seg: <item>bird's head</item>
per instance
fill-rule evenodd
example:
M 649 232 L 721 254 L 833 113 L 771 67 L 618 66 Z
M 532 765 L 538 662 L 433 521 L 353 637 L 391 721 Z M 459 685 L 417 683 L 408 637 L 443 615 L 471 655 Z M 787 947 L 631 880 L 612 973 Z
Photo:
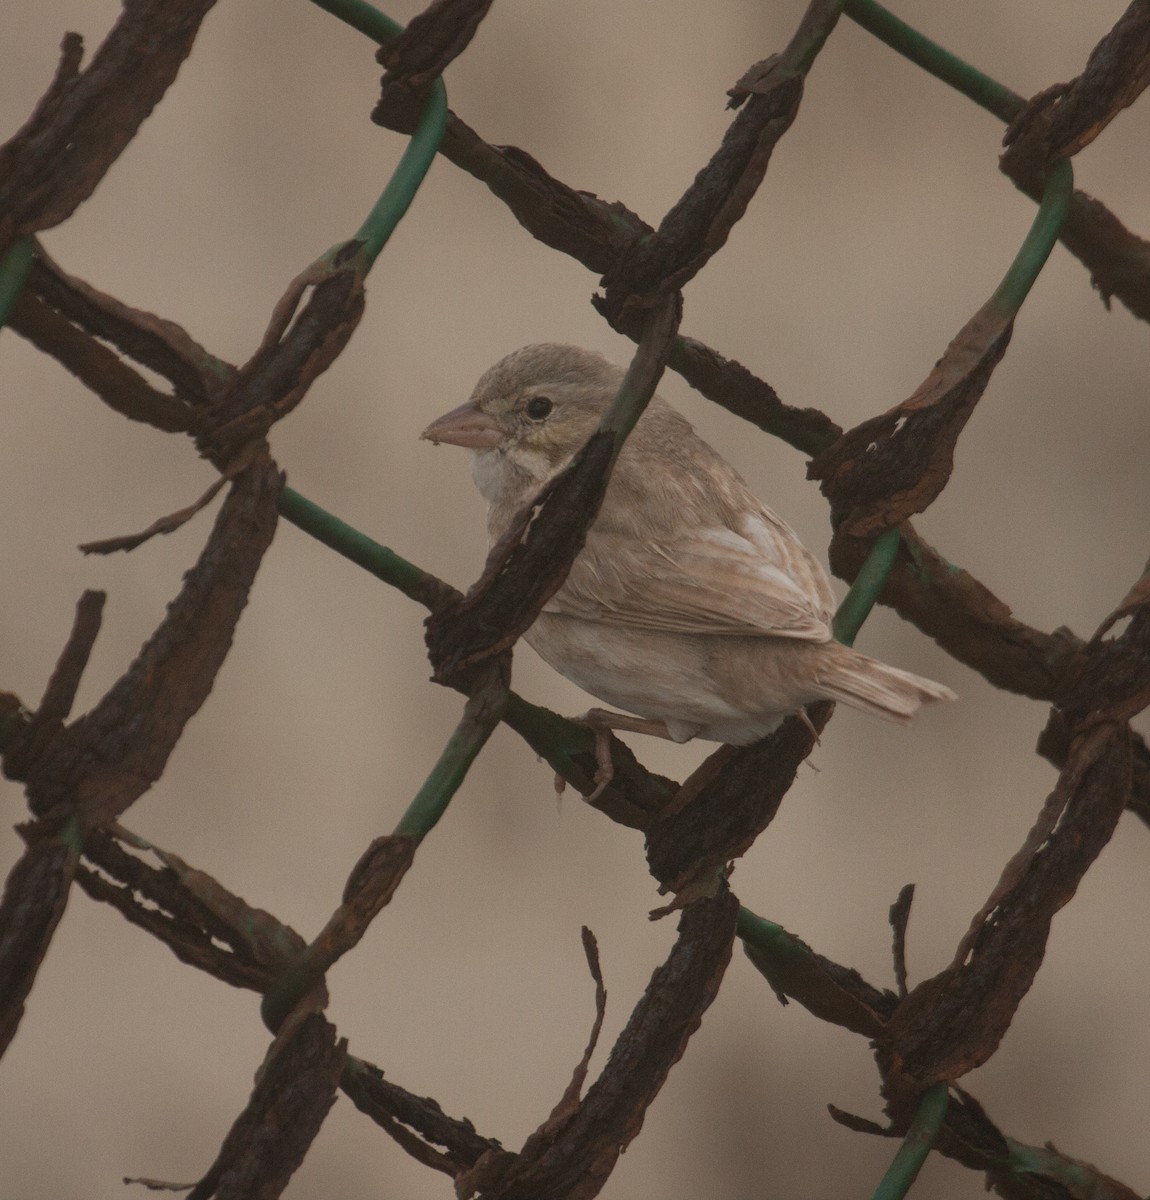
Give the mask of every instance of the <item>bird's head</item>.
M 467 403 L 439 417 L 420 436 L 433 442 L 459 445 L 475 451 L 475 479 L 489 500 L 499 499 L 507 488 L 539 487 L 563 468 L 592 434 L 620 386 L 625 372 L 598 354 L 573 346 L 551 343 L 527 346 L 505 357 L 482 376 Z

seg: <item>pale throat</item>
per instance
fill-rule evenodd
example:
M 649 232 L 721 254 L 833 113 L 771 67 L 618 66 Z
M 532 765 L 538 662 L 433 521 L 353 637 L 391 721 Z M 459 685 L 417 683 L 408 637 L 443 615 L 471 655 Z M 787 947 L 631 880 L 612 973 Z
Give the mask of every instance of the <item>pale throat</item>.
M 473 478 L 478 489 L 489 505 L 516 500 L 524 503 L 561 470 L 565 463 L 554 463 L 544 451 L 519 445 L 509 452 L 499 449 L 481 449 L 473 452 L 471 465 Z

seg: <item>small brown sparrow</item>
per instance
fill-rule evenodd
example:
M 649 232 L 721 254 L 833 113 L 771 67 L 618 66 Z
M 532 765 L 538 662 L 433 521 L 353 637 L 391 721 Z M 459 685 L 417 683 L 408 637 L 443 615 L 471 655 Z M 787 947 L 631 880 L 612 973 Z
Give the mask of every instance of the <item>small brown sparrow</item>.
M 602 505 L 566 580 L 524 636 L 546 662 L 592 695 L 642 719 L 593 709 L 592 724 L 657 734 L 680 743 L 695 738 L 745 745 L 773 731 L 787 715 L 816 700 L 833 700 L 905 724 L 921 704 L 956 697 L 944 686 L 887 665 L 834 641 L 831 628 L 834 599 L 825 572 L 786 524 L 752 494 L 734 469 L 698 436 L 685 418 L 657 396 L 652 399 L 618 456 Z M 510 353 L 482 376 L 468 402 L 432 422 L 421 437 L 471 449 L 474 480 L 488 503 L 488 529 L 493 545 L 540 489 L 568 463 L 592 433 L 620 387 L 624 372 L 596 353 L 563 344 L 540 344 Z

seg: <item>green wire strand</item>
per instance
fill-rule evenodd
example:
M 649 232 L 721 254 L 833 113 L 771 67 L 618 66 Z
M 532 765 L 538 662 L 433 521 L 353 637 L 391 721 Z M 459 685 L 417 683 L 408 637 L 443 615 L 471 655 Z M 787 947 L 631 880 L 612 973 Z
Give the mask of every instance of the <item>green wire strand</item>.
M 900 540 L 899 530 L 896 526 L 883 532 L 875 541 L 855 580 L 834 616 L 832 626 L 835 638 L 847 646 L 852 645 L 863 623 L 881 594 L 897 556 Z
M 899 1200 L 907 1194 L 933 1145 L 946 1114 L 949 1102 L 948 1083 L 942 1082 L 932 1086 L 923 1093 L 913 1121 L 890 1167 L 873 1194 L 873 1200 Z
M 34 239 L 29 235 L 17 240 L 9 249 L 0 265 L 0 328 L 6 323 L 12 307 L 24 285 L 31 267 L 34 255 Z
M 435 158 L 444 133 L 448 108 L 446 91 L 442 81 L 437 78 L 418 125 L 385 189 L 354 237 L 364 243 L 363 252 L 369 266 L 373 263 L 409 207 Z
M 744 906 L 740 906 L 737 916 L 736 934 L 741 940 L 766 954 L 783 961 L 789 960 L 800 961 L 810 956 L 810 951 L 801 941 L 782 926 L 758 915 Z
M 1069 159 L 1058 159 L 1051 166 L 1039 207 L 1028 233 L 1014 260 L 992 297 L 990 304 L 1005 312 L 1013 314 L 1018 311 L 1046 262 L 1061 233 L 1072 203 L 1074 188 L 1073 170 Z
M 438 151 L 445 127 L 447 114 L 446 90 L 441 79 L 436 79 L 417 127 L 387 185 L 354 237 L 362 246 L 359 254 L 365 270 L 370 268 L 408 209 Z M 311 0 L 315 4 L 378 43 L 387 43 L 403 31 L 402 26 L 362 0 Z
M 428 776 L 393 831 L 394 836 L 406 836 L 421 841 L 439 821 L 500 718 L 505 707 L 507 693 L 505 687 L 493 703 L 477 696 L 468 700 L 463 717 Z
M 289 487 L 280 494 L 279 510 L 286 519 L 323 544 L 411 598 L 426 603 L 428 576 L 420 569 L 385 546 L 375 541 Z
M 316 6 L 330 13 L 350 26 L 380 44 L 391 40 L 403 32 L 403 26 L 363 0 L 311 0 Z
M 507 696 L 506 687 L 500 684 L 489 691 L 481 690 L 467 700 L 463 717 L 427 778 L 393 832 L 393 836 L 413 838 L 417 846 L 442 817 L 474 761 L 500 718 Z M 319 937 L 303 950 L 279 976 L 265 994 L 261 1003 L 261 1016 L 269 1029 L 277 1033 L 284 1020 L 304 996 L 321 983 L 327 971 L 362 935 L 362 927 L 350 942 L 343 937 L 331 938 L 326 936 L 334 924 L 338 927 L 341 921 L 336 916 Z
M 896 17 L 875 0 L 846 0 L 845 14 L 873 35 L 909 60 L 966 96 L 980 106 L 1007 123 L 1013 120 L 1026 105 L 1025 99 L 975 68 Z

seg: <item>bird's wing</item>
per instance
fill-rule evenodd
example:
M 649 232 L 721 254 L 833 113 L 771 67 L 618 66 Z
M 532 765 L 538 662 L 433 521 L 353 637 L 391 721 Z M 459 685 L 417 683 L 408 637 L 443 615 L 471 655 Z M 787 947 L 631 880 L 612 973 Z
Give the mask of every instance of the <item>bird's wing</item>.
M 747 535 L 725 528 L 701 528 L 677 532 L 672 539 L 650 540 L 593 527 L 565 583 L 545 607 L 545 611 L 639 629 L 692 634 L 777 636 L 816 641 L 830 640 L 829 622 L 833 600 L 824 573 L 785 525 L 767 511 L 748 518 Z

